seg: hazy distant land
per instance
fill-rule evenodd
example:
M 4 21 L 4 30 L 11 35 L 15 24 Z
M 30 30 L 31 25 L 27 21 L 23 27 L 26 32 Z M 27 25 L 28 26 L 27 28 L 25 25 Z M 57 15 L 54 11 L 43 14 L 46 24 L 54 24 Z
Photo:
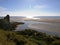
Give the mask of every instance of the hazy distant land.
M 10 17 L 11 21 L 25 21 L 23 20 L 28 21 L 34 21 L 45 22 L 56 23 L 60 23 L 60 16 L 35 16 L 32 18 L 27 18 L 24 16 L 12 16 Z M 0 18 L 3 18 L 3 16 L 0 16 Z

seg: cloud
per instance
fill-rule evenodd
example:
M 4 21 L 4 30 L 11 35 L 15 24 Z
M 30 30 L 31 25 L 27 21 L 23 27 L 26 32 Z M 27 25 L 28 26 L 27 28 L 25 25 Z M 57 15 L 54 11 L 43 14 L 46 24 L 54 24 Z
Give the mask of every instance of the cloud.
M 30 10 L 26 10 L 24 11 L 20 11 L 12 12 L 8 13 L 12 16 L 60 16 L 60 13 L 54 13 L 46 12 L 36 11 Z
M 34 8 L 38 9 L 42 8 L 46 8 L 48 6 L 46 5 L 35 5 Z
M 12 12 L 13 9 L 11 9 L 0 6 L 0 16 L 4 16 L 11 13 L 11 11 L 13 15 L 13 10 Z M 14 11 L 15 11 L 16 10 L 14 10 Z
M 7 8 L 1 7 L 0 6 L 0 11 L 4 11 L 8 9 Z
M 55 13 L 47 12 L 43 12 L 34 10 L 30 10 L 20 11 L 11 11 L 6 8 L 2 7 L 0 7 L 0 16 L 4 16 L 8 14 L 11 16 L 60 16 L 60 13 Z
M 5 15 L 8 11 L 8 9 L 0 6 L 0 16 L 1 16 Z

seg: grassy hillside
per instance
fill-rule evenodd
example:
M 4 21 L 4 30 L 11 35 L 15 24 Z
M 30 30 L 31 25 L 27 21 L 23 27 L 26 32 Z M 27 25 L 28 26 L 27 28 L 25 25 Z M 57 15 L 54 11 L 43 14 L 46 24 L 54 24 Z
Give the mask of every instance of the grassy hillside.
M 59 37 L 46 35 L 45 33 L 38 32 L 33 30 L 27 29 L 26 30 L 17 32 L 13 31 L 5 31 L 1 29 L 0 30 L 0 45 L 60 45 L 60 38 Z
M 22 35 L 19 34 L 19 36 L 16 32 L 10 31 L 5 31 L 0 29 L 0 45 L 20 45 L 18 44 L 23 45 L 38 45 L 36 43 L 31 41 Z

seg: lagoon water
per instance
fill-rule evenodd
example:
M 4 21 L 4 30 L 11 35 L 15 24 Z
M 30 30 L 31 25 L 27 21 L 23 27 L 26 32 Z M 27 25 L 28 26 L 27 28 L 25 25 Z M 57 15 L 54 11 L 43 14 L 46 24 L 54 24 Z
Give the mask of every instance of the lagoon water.
M 22 20 L 20 20 L 19 19 L 14 21 L 22 22 L 26 23 L 22 25 L 18 25 L 15 31 L 20 31 L 26 29 L 33 29 L 37 31 L 43 32 L 50 35 L 55 35 L 60 36 L 60 23 L 56 22 L 57 23 L 53 23 L 49 22 L 51 23 L 47 22 L 43 22 L 35 21 L 30 21 L 32 20 L 27 21 L 20 19 Z
M 60 23 L 53 23 L 55 24 L 52 23 L 42 22 L 30 21 L 25 21 L 25 24 L 21 25 L 18 25 L 16 29 L 16 31 L 20 31 L 26 29 L 33 29 L 38 31 L 47 33 L 48 34 L 55 35 L 59 35 L 60 37 Z

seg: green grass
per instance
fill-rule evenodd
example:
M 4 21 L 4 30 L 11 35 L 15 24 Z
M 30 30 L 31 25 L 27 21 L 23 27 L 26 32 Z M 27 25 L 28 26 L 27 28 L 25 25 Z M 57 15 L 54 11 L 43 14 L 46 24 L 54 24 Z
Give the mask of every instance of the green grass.
M 18 44 L 23 45 L 56 45 L 54 44 L 59 45 L 60 45 L 60 37 L 52 36 L 48 35 L 48 36 L 44 33 L 38 32 L 33 30 L 28 29 L 26 30 L 17 32 L 13 31 L 8 31 L 0 29 L 0 45 L 20 45 Z M 36 32 L 36 34 L 34 33 Z
M 25 42 L 25 44 L 23 45 L 38 45 L 36 43 L 31 41 L 22 35 L 15 34 L 17 33 L 13 31 L 5 31 L 0 29 L 0 45 L 19 45 L 15 43 L 18 43 L 13 41 L 15 40 L 13 39 L 18 39 L 16 40 Z M 10 37 L 9 36 L 9 40 L 7 37 L 8 33 Z

